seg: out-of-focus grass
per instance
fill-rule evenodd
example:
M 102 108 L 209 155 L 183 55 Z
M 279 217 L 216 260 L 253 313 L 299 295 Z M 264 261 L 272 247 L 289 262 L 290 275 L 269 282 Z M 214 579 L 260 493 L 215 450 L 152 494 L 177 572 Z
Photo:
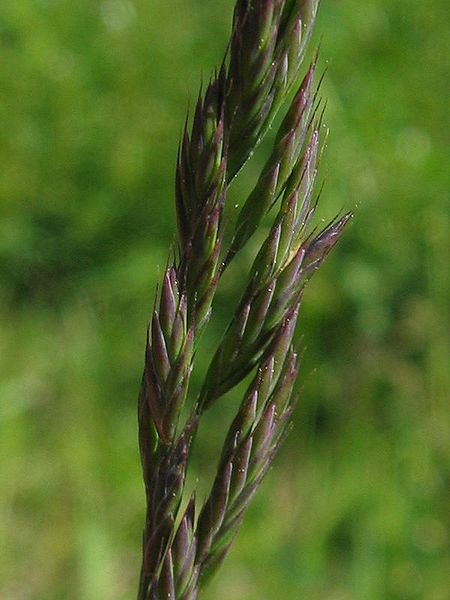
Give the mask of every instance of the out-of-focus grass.
M 0 255 L 1 283 L 0 528 L 0 598 L 7 600 L 125 600 L 133 598 L 137 582 L 144 503 L 136 445 L 135 409 L 146 324 L 156 283 L 160 277 L 174 232 L 173 177 L 177 141 L 188 102 L 194 102 L 200 80 L 219 62 L 229 28 L 233 1 L 22 0 L 2 3 L 0 10 L 1 79 L 0 116 Z M 448 596 L 448 536 L 445 491 L 450 469 L 448 447 L 448 300 L 448 151 L 444 131 L 448 102 L 448 2 L 347 0 L 323 3 L 317 33 L 322 39 L 322 64 L 330 62 L 323 94 L 328 98 L 327 123 L 332 129 L 322 171 L 328 177 L 323 197 L 324 219 L 344 207 L 359 206 L 355 223 L 310 288 L 305 301 L 301 330 L 307 348 L 302 369 L 303 390 L 292 435 L 253 505 L 236 545 L 204 599 L 240 600 L 294 598 L 317 600 L 445 600 Z M 213 410 L 199 440 L 194 472 L 213 472 L 224 416 L 231 413 L 228 405 Z M 223 326 L 237 281 L 243 283 L 252 247 L 224 283 L 217 304 L 217 318 L 204 341 L 208 352 Z M 252 181 L 260 159 L 257 155 L 232 194 L 232 207 Z M 205 366 L 207 350 L 201 356 L 197 380 Z

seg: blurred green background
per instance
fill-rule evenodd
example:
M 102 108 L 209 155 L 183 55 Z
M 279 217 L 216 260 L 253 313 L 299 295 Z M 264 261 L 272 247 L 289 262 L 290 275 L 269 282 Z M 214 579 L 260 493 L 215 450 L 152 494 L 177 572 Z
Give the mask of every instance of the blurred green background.
M 137 448 L 135 406 L 142 366 L 146 323 L 174 234 L 173 181 L 177 143 L 188 104 L 194 102 L 200 82 L 220 61 L 230 27 L 233 0 L 17 0 L 0 3 L 0 272 L 0 396 L 0 599 L 5 600 L 128 600 L 136 596 L 144 502 Z M 306 347 L 301 374 L 302 393 L 292 434 L 255 500 L 227 562 L 204 596 L 205 600 L 271 600 L 304 598 L 310 600 L 445 600 L 449 597 L 448 512 L 449 452 L 449 351 L 448 334 L 449 270 L 448 149 L 449 9 L 447 0 L 345 0 L 323 1 L 315 38 L 322 41 L 321 68 L 329 67 L 322 93 L 328 100 L 326 120 L 331 132 L 321 172 L 326 180 L 321 216 L 326 219 L 342 209 L 358 206 L 357 216 L 344 239 L 308 289 L 298 339 Z M 251 243 L 220 289 L 215 319 L 208 331 L 195 376 L 196 386 L 223 328 L 256 246 Z M 199 439 L 193 477 L 201 473 L 200 490 L 206 490 L 233 400 L 213 409 Z M 249 165 L 230 197 L 231 213 L 253 183 L 270 140 Z

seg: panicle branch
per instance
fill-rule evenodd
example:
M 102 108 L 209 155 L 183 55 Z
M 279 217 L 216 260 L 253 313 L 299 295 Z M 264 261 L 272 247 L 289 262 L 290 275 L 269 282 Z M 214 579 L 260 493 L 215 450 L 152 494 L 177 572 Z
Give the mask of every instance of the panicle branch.
M 225 440 L 216 478 L 209 496 L 200 514 L 197 526 L 197 545 L 196 562 L 198 569 L 198 576 L 203 583 L 213 574 L 225 556 L 238 530 L 252 498 L 268 469 L 288 428 L 293 406 L 292 401 L 292 392 L 297 373 L 297 357 L 291 346 L 299 308 L 298 303 L 280 325 L 267 352 L 263 358 L 254 379 L 247 392 L 237 415 L 230 427 Z
M 253 152 L 265 134 L 296 79 L 311 35 L 318 7 L 318 0 L 295 1 L 275 0 L 241 0 L 236 3 L 230 49 L 230 65 L 228 81 L 227 112 L 230 122 L 230 136 L 229 179 L 233 178 Z

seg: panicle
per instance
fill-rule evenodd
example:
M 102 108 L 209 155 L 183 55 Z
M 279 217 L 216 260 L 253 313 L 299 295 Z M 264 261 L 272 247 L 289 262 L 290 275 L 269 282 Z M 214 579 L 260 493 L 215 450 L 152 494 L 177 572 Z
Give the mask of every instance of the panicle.
M 313 200 L 321 149 L 318 89 L 314 82 L 317 58 L 316 52 L 276 134 L 271 153 L 236 220 L 227 249 L 224 240 L 224 211 L 228 186 L 260 142 L 299 76 L 320 0 L 236 0 L 231 38 L 222 66 L 199 96 L 189 125 L 186 121 L 177 155 L 175 193 L 178 230 L 175 258 L 167 265 L 148 328 L 144 368 L 138 406 L 139 442 L 147 505 L 143 539 L 143 555 L 138 600 L 196 600 L 204 583 L 218 568 L 230 548 L 254 494 L 268 470 L 290 427 L 298 365 L 293 339 L 305 285 L 339 239 L 352 215 L 345 214 L 317 233 L 310 226 L 318 202 Z M 273 222 L 252 264 L 240 302 L 213 357 L 197 400 L 187 402 L 194 359 L 200 336 L 211 315 L 213 301 L 221 275 L 236 253 L 244 246 L 270 211 L 274 210 Z M 252 372 L 252 379 L 235 417 L 226 433 L 214 482 L 199 512 L 194 494 L 185 505 L 185 482 L 192 446 L 204 411 Z

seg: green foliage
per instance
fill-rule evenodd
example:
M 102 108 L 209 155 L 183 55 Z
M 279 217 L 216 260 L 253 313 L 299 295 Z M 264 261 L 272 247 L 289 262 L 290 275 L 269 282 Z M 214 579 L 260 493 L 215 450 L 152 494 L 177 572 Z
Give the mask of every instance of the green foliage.
M 127 599 L 135 595 L 141 524 L 144 511 L 135 429 L 135 409 L 144 334 L 156 281 L 161 280 L 175 224 L 173 180 L 177 147 L 187 97 L 194 106 L 201 71 L 206 77 L 218 61 L 228 34 L 232 1 L 205 2 L 22 0 L 4 3 L 0 9 L 1 79 L 0 127 L 2 131 L 0 182 L 1 355 L 0 468 L 2 474 L 0 596 L 8 600 Z M 300 373 L 305 388 L 297 409 L 295 427 L 255 503 L 231 555 L 204 598 L 267 599 L 286 598 L 396 600 L 408 599 L 445 600 L 447 593 L 445 482 L 449 472 L 447 395 L 448 391 L 448 206 L 445 199 L 447 162 L 443 123 L 446 117 L 447 2 L 349 1 L 323 3 L 316 34 L 323 35 L 320 67 L 327 58 L 332 63 L 322 88 L 328 103 L 325 122 L 332 130 L 324 157 L 326 220 L 342 208 L 360 205 L 355 223 L 308 290 L 302 316 L 302 333 L 306 350 Z M 255 239 L 243 251 L 245 265 L 231 266 L 218 292 L 217 308 L 223 323 L 205 331 L 203 353 L 198 357 L 203 370 L 229 315 L 236 280 L 243 281 L 259 243 Z M 203 475 L 218 458 L 220 425 L 233 414 L 223 403 L 212 408 L 207 426 L 201 430 L 194 468 Z M 234 190 L 236 200 L 253 186 L 263 159 L 258 152 Z

